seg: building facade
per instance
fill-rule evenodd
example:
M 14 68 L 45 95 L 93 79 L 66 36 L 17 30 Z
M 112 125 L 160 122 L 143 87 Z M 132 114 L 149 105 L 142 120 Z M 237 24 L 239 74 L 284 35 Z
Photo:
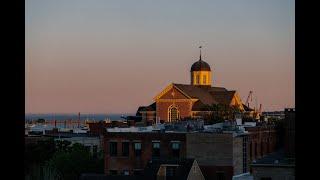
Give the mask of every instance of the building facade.
M 122 132 L 121 128 L 117 128 L 110 132 L 106 132 L 104 136 L 105 168 L 105 175 L 130 175 L 141 174 L 146 165 L 151 161 L 162 159 L 183 159 L 188 158 L 196 160 L 200 168 L 205 179 L 231 179 L 233 176 L 249 172 L 249 161 L 248 157 L 249 153 L 248 144 L 248 135 L 243 133 L 227 132 L 216 133 L 210 132 L 187 132 L 169 131 L 171 132 L 156 131 L 144 132 L 139 130 L 135 132 Z
M 191 79 L 190 84 L 183 84 L 171 83 L 153 98 L 154 102 L 148 106 L 142 106 L 138 108 L 137 115 L 142 116 L 143 121 L 154 121 L 172 122 L 188 118 L 199 118 L 200 114 L 209 113 L 207 105 L 218 104 L 235 107 L 241 111 L 245 111 L 245 108 L 238 93 L 234 90 L 230 91 L 223 87 L 216 87 L 212 86 L 212 70 L 208 63 L 202 60 L 200 51 L 200 59 L 191 65 L 190 75 Z

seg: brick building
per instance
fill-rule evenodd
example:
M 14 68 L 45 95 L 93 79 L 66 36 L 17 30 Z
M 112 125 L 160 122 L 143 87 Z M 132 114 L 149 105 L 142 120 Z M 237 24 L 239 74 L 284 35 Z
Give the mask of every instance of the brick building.
M 200 56 L 199 60 L 194 63 L 191 67 L 190 73 L 191 79 L 190 84 L 183 84 L 171 83 L 154 98 L 154 102 L 148 106 L 142 106 L 138 108 L 137 112 L 137 116 L 142 116 L 143 121 L 147 122 L 150 121 L 154 122 L 157 121 L 171 122 L 179 120 L 186 118 L 198 118 L 209 112 L 205 105 L 219 104 L 236 107 L 242 111 L 245 111 L 245 107 L 237 91 L 232 90 L 232 91 L 226 89 L 222 87 L 212 87 L 212 73 L 211 68 L 208 63 L 202 60 L 201 55 L 201 49 L 200 52 Z
M 282 179 L 295 180 L 295 109 L 285 109 L 284 130 L 285 128 L 284 143 L 284 148 L 280 149 L 277 151 L 258 159 L 251 164 L 254 180 L 266 179 L 273 180 L 278 180 Z
M 112 175 L 118 174 L 127 175 L 131 175 L 140 174 L 150 161 L 162 159 L 183 159 L 188 158 L 195 159 L 200 167 L 205 179 L 231 179 L 233 176 L 245 173 L 249 171 L 248 133 L 237 131 L 230 131 L 210 132 L 205 130 L 196 132 L 176 131 L 166 131 L 163 129 L 159 129 L 151 127 L 147 127 L 115 128 L 107 129 L 104 136 L 103 143 L 105 155 L 105 175 Z
M 276 149 L 276 145 L 278 140 L 277 133 L 275 126 L 271 125 L 265 125 L 261 126 L 255 126 L 251 127 L 249 126 L 245 127 L 245 130 L 248 131 L 249 135 L 248 142 L 249 154 L 249 158 L 250 162 L 251 162 L 275 151 Z
M 105 173 L 110 175 L 113 174 L 140 174 L 147 164 L 151 159 L 159 159 L 160 157 L 169 159 L 182 158 L 186 157 L 185 137 L 185 133 L 168 133 L 136 132 L 111 132 L 110 134 L 108 131 L 104 137 L 105 163 Z

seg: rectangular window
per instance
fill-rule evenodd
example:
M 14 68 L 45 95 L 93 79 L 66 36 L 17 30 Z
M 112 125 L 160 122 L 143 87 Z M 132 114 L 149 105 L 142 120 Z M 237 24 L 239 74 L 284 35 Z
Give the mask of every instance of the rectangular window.
M 137 142 L 132 144 L 134 144 L 134 149 L 135 155 L 136 157 L 140 157 L 141 155 L 141 143 Z
M 93 148 L 93 157 L 96 158 L 97 156 L 97 145 L 94 145 Z
M 204 75 L 203 78 L 203 83 L 206 84 L 206 75 Z
M 117 142 L 110 142 L 109 145 L 110 156 L 117 156 Z
M 152 145 L 153 149 L 152 147 L 152 157 L 160 157 L 160 142 L 153 142 Z
M 180 143 L 178 142 L 173 142 L 172 145 L 172 152 L 174 157 L 179 157 L 180 153 Z
M 129 142 L 122 142 L 122 156 L 129 156 Z
M 200 84 L 200 76 L 198 74 L 196 77 L 197 82 L 196 80 L 197 84 Z

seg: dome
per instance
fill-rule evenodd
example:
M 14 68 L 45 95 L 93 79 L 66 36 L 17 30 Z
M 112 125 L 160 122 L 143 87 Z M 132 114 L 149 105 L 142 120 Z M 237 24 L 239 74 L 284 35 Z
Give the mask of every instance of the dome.
M 203 61 L 200 59 L 200 60 L 194 63 L 193 64 L 191 67 L 191 71 L 211 71 L 209 64 L 207 62 Z

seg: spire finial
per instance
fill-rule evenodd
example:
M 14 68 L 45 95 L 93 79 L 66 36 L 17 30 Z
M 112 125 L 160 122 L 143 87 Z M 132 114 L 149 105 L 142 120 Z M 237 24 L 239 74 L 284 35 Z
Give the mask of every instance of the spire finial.
M 199 46 L 200 52 L 200 60 L 199 58 L 200 62 L 202 59 L 201 54 L 201 50 L 202 46 Z

